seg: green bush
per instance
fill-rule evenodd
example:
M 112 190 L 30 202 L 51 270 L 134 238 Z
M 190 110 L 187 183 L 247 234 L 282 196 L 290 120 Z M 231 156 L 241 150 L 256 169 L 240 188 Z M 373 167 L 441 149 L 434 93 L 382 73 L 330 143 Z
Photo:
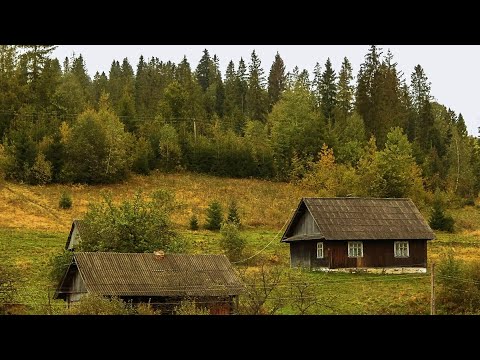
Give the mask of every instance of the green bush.
M 199 306 L 196 302 L 195 300 L 183 300 L 185 301 L 181 301 L 180 305 L 176 306 L 174 311 L 175 315 L 209 315 L 209 312 L 207 308 Z
M 480 313 L 480 266 L 478 263 L 468 264 L 463 261 L 455 259 L 451 253 L 446 256 L 443 256 L 439 264 L 436 278 L 438 283 L 436 295 L 437 308 L 439 309 L 439 313 L 450 314 L 476 314 Z
M 228 258 L 232 261 L 237 261 L 241 259 L 244 250 L 246 245 L 246 240 L 241 236 L 237 226 L 232 223 L 227 223 L 222 226 L 221 231 L 222 239 L 221 237 L 220 244 L 221 248 L 225 251 Z
M 192 230 L 198 230 L 199 227 L 197 215 L 193 214 L 190 219 L 189 222 L 189 229 Z
M 69 209 L 72 207 L 72 203 L 73 203 L 71 195 L 67 192 L 64 191 L 61 195 L 59 202 L 59 207 L 63 209 Z
M 139 253 L 160 250 L 173 253 L 178 252 L 183 252 L 186 244 L 183 238 L 174 230 L 169 216 L 178 208 L 172 193 L 164 190 L 156 190 L 148 198 L 144 197 L 141 191 L 137 191 L 132 201 L 128 199 L 119 204 L 114 204 L 109 193 L 104 193 L 102 201 L 98 203 L 91 203 L 84 217 L 85 226 L 82 235 L 82 242 L 78 245 L 82 251 L 109 251 L 126 253 L 130 252 Z
M 73 256 L 73 252 L 68 250 L 64 250 L 58 254 L 51 257 L 49 261 L 49 265 L 50 269 L 49 276 L 50 280 L 56 285 L 60 282 L 70 264 L 71 264 Z
M 129 307 L 130 306 L 120 299 L 116 298 L 106 298 L 100 295 L 89 293 L 83 297 L 79 302 L 72 304 L 72 306 L 67 312 L 67 314 L 76 315 L 127 315 L 133 313 Z
M 466 198 L 468 199 L 464 199 L 463 204 L 463 206 L 475 206 L 475 200 L 472 198 Z
M 218 201 L 214 200 L 216 201 L 211 202 L 207 210 L 207 217 L 205 227 L 208 230 L 220 230 L 221 227 L 223 222 L 223 211 L 221 205 Z

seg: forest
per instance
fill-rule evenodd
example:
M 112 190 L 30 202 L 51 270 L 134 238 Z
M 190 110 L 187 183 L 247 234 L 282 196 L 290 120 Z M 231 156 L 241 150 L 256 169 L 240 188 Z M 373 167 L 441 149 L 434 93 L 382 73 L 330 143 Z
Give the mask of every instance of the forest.
M 314 189 L 319 196 L 410 197 L 419 202 L 427 201 L 437 189 L 458 198 L 469 200 L 476 197 L 480 188 L 480 150 L 478 138 L 468 134 L 462 114 L 434 101 L 426 70 L 417 64 L 407 82 L 407 75 L 400 72 L 390 51 L 374 46 L 369 48 L 357 74 L 353 73 L 352 65 L 345 56 L 340 69 L 334 69 L 329 58 L 324 64 L 317 63 L 312 73 L 297 67 L 287 70 L 279 52 L 268 69 L 254 51 L 236 64 L 230 60 L 224 74 L 220 70 L 220 59 L 205 49 L 196 68 L 192 68 L 186 56 L 179 64 L 140 57 L 135 70 L 128 60 L 113 60 L 108 74 L 96 72 L 92 80 L 86 69 L 86 60 L 80 54 L 60 61 L 51 55 L 55 45 L 0 45 L 0 178 L 28 184 L 71 183 L 97 184 L 122 182 L 132 173 L 148 174 L 152 171 L 171 172 L 189 171 L 227 177 L 266 179 L 294 183 Z

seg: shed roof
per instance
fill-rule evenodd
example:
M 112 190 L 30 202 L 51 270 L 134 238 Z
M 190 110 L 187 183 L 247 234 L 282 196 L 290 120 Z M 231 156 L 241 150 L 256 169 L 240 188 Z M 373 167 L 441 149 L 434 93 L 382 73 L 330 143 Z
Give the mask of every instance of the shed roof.
M 102 295 L 129 296 L 217 296 L 238 295 L 243 288 L 243 284 L 235 273 L 231 264 L 225 255 L 204 255 L 166 254 L 162 259 L 152 253 L 124 253 L 102 252 L 80 252 L 74 254 L 74 259 L 88 292 L 96 293 Z
M 82 236 L 82 232 L 85 227 L 85 223 L 84 220 L 76 219 L 74 219 L 72 223 L 72 224 L 69 235 L 66 242 L 65 249 L 68 249 L 74 229 L 77 228 L 78 233 L 79 231 L 80 236 Z
M 292 236 L 296 224 L 305 211 L 309 211 L 318 227 L 321 233 L 314 238 L 329 240 L 379 240 L 394 239 L 399 240 L 421 239 L 430 240 L 435 238 L 434 233 L 412 201 L 407 198 L 303 198 L 291 220 L 283 236 L 281 241 L 286 242 L 308 240 L 308 237 Z

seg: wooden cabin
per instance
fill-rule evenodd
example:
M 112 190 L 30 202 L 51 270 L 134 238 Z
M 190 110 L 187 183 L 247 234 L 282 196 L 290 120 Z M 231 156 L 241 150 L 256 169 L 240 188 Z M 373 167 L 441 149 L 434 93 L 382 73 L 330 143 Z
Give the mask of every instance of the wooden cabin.
M 54 299 L 63 299 L 69 304 L 79 301 L 86 293 L 93 293 L 108 297 L 116 296 L 123 300 L 134 304 L 143 303 L 150 303 L 153 308 L 161 310 L 162 313 L 171 314 L 176 306 L 183 300 L 194 300 L 201 306 L 209 309 L 210 314 L 232 314 L 237 306 L 238 296 L 243 288 L 243 284 L 236 274 L 231 264 L 225 255 L 204 255 L 164 254 L 163 252 L 147 253 L 80 252 L 75 252 L 71 263 L 59 285 L 54 295 Z
M 427 241 L 434 239 L 435 235 L 414 204 L 410 199 L 378 198 L 302 198 L 280 241 L 290 244 L 291 267 L 297 267 L 329 271 L 334 270 L 377 269 L 371 272 L 426 272 L 427 256 Z
M 71 228 L 65 247 L 66 250 L 70 250 L 73 251 L 78 245 L 81 240 L 81 234 L 85 229 L 85 225 L 83 220 L 81 220 L 75 219 L 77 220 L 73 220 Z

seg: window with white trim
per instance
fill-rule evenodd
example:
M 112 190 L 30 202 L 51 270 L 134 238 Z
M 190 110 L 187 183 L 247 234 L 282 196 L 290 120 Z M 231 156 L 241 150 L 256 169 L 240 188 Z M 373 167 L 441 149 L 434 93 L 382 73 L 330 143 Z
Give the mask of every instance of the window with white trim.
M 348 257 L 363 257 L 363 242 L 359 241 L 349 241 L 348 244 Z
M 405 258 L 409 257 L 409 242 L 407 241 L 395 241 L 394 244 L 394 256 L 398 258 Z
M 324 258 L 324 253 L 323 242 L 317 242 L 317 259 L 321 259 Z

